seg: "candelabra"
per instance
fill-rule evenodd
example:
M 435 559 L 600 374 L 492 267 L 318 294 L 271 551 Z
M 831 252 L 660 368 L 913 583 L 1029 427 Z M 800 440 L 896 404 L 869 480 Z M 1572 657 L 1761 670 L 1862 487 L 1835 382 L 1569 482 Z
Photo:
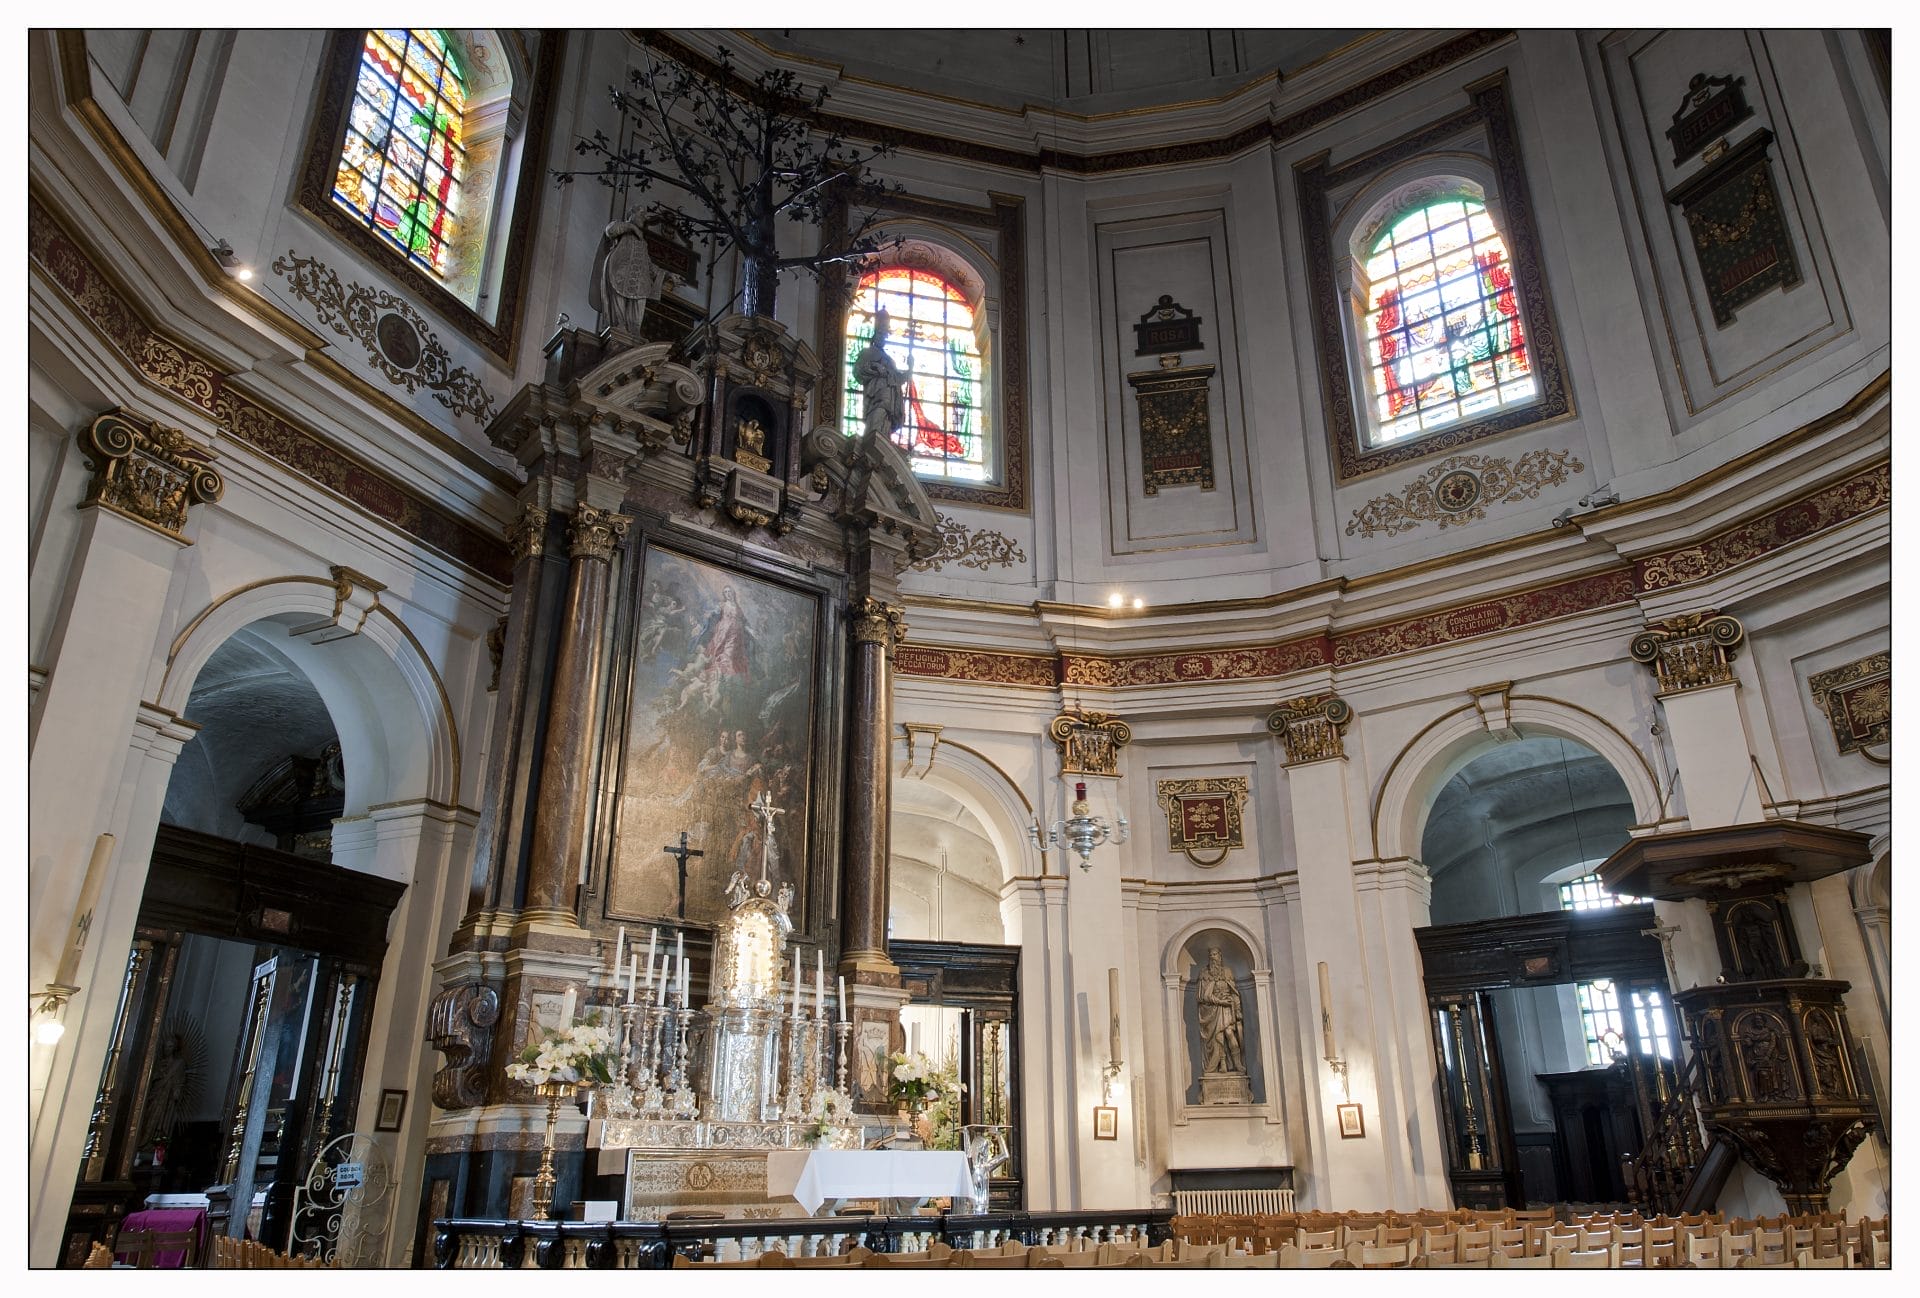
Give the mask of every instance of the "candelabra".
M 836 1088 L 843 1093 L 847 1093 L 849 1060 L 847 1048 L 852 1026 L 851 1021 L 843 1018 L 836 1023 L 837 1047 L 836 1080 Z
M 608 1090 L 606 1104 L 608 1115 L 615 1118 L 633 1117 L 635 1092 L 630 1080 L 634 1023 L 642 1007 L 630 998 L 618 1008 L 622 1026 L 615 1083 Z
M 1117 825 L 1109 826 L 1103 818 L 1091 815 L 1084 782 L 1075 783 L 1075 799 L 1070 807 L 1070 817 L 1056 821 L 1044 832 L 1037 818 L 1029 825 L 1029 836 L 1034 845 L 1042 850 L 1052 849 L 1064 843 L 1080 856 L 1083 870 L 1090 869 L 1092 850 L 1103 843 L 1123 844 L 1129 840 L 1130 826 L 1124 815 L 1118 816 Z
M 797 1015 L 788 1017 L 786 1037 L 786 1091 L 782 1113 L 787 1121 L 797 1121 L 805 1115 L 806 1100 L 804 1091 L 803 1042 L 803 1030 L 802 1021 Z
M 698 1109 L 697 1098 L 689 1083 L 691 1021 L 694 1015 L 693 1009 L 684 1003 L 676 1010 L 671 1011 L 676 1019 L 676 1033 L 675 1052 L 671 1078 L 670 1107 L 675 1116 L 692 1118 Z

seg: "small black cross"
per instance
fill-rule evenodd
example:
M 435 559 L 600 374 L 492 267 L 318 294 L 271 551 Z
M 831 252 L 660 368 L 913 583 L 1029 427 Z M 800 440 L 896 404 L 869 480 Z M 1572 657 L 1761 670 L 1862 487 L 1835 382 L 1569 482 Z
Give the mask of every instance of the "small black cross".
M 704 857 L 704 851 L 697 849 L 692 849 L 688 847 L 689 835 L 687 831 L 681 831 L 678 846 L 668 845 L 661 850 L 676 858 L 678 874 L 678 918 L 683 921 L 686 919 L 686 892 L 688 861 L 689 857 Z

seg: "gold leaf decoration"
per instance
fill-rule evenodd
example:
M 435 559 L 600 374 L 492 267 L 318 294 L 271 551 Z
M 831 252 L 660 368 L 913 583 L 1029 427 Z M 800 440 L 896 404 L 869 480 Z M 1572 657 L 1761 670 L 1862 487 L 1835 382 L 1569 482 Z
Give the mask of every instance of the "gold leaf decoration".
M 386 290 L 342 281 L 337 273 L 314 257 L 302 257 L 290 250 L 285 258 L 275 258 L 271 270 L 287 279 L 293 295 L 312 305 L 320 321 L 340 336 L 354 339 L 366 349 L 370 362 L 391 382 L 402 386 L 411 394 L 424 388 L 446 409 L 486 425 L 494 416 L 493 400 L 472 370 L 457 365 L 419 311 L 410 302 Z
M 1024 551 L 1012 538 L 1002 533 L 984 528 L 974 531 L 958 520 L 938 514 L 937 536 L 939 548 L 914 560 L 909 566 L 915 570 L 936 571 L 946 564 L 951 563 L 984 571 L 994 566 L 1007 567 L 1028 561 Z
M 1564 483 L 1572 473 L 1584 472 L 1586 466 L 1567 450 L 1540 449 L 1525 453 L 1516 462 L 1500 456 L 1466 454 L 1453 456 L 1431 467 L 1396 495 L 1376 497 L 1355 512 L 1345 531 L 1348 536 L 1394 535 L 1415 529 L 1425 522 L 1436 522 L 1442 528 L 1483 520 L 1489 505 L 1537 498 L 1542 489 Z

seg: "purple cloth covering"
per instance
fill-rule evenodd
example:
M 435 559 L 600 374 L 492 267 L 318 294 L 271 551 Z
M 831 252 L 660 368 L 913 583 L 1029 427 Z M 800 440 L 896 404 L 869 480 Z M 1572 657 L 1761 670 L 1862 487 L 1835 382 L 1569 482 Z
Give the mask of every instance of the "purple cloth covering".
M 125 1217 L 120 1226 L 120 1237 L 139 1231 L 167 1233 L 191 1230 L 195 1232 L 197 1246 L 196 1255 L 203 1265 L 210 1246 L 210 1228 L 206 1210 L 199 1208 L 157 1208 L 137 1211 Z M 157 1253 L 152 1264 L 156 1268 L 180 1269 L 185 1266 L 185 1253 L 177 1251 Z M 131 1254 L 116 1254 L 116 1261 L 123 1257 L 131 1261 Z

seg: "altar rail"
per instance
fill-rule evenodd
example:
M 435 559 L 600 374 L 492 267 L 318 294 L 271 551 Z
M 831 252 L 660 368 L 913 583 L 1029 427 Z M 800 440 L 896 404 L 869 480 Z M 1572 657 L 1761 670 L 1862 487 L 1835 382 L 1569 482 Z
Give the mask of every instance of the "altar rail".
M 896 1217 L 858 1216 L 710 1221 L 585 1223 L 443 1218 L 434 1222 L 434 1261 L 442 1269 L 667 1269 L 676 1253 L 691 1260 L 748 1260 L 775 1249 L 793 1257 L 841 1254 L 859 1245 L 875 1252 L 917 1252 L 937 1241 L 956 1249 L 992 1248 L 1010 1242 L 1043 1246 L 1129 1242 L 1157 1245 L 1170 1238 L 1171 1210 L 1015 1212 Z
M 1173 1192 L 1175 1215 L 1236 1215 L 1295 1212 L 1295 1198 L 1293 1189 L 1261 1189 L 1177 1190 Z

